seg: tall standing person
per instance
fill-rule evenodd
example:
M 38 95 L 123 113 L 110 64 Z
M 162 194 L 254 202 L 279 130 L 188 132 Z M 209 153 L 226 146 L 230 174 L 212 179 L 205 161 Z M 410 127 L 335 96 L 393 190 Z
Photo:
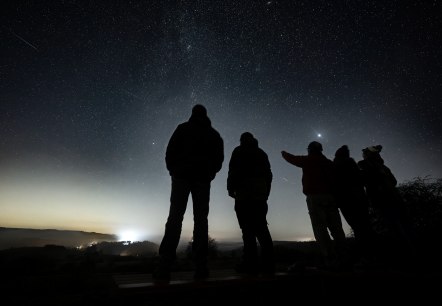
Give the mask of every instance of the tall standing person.
M 170 268 L 176 257 L 176 250 L 181 236 L 182 224 L 187 205 L 189 195 L 192 194 L 194 224 L 192 250 L 195 266 L 194 279 L 203 279 L 209 277 L 209 271 L 207 263 L 208 249 L 208 219 L 211 182 L 220 170 L 224 159 L 224 147 L 223 140 L 220 135 L 212 126 L 205 107 L 199 104 L 193 107 L 190 119 L 186 122 L 179 124 L 171 137 L 166 150 L 166 165 L 172 180 L 169 215 L 165 227 L 165 233 L 159 248 L 160 263 L 153 276 L 157 280 L 170 280 Z

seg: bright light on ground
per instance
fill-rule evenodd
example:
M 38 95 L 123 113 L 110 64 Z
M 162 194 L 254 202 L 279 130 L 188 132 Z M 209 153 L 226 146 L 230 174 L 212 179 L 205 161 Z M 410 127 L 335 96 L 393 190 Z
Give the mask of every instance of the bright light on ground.
M 132 241 L 130 242 L 140 241 L 141 234 L 134 230 L 124 230 L 118 234 L 119 240 L 120 241 Z

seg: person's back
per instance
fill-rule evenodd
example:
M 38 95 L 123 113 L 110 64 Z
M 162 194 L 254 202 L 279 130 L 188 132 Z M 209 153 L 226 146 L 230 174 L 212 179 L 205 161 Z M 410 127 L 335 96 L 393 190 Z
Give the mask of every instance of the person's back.
M 180 238 L 183 220 L 187 205 L 189 194 L 192 194 L 194 225 L 192 251 L 194 255 L 196 270 L 195 275 L 196 279 L 206 278 L 209 274 L 207 263 L 208 249 L 208 220 L 210 193 L 210 185 L 216 174 L 221 168 L 224 157 L 223 141 L 218 132 L 212 126 L 205 107 L 201 105 L 195 105 L 192 110 L 192 115 L 188 121 L 179 125 L 172 135 L 166 150 L 166 165 L 172 180 L 169 214 L 165 228 L 165 233 L 159 248 L 160 264 L 154 275 L 155 280 L 170 280 L 170 267 L 176 256 L 176 251 Z
M 243 253 L 243 260 L 237 267 L 237 271 L 241 273 L 258 273 L 259 269 L 257 244 L 256 241 L 258 239 L 261 249 L 261 269 L 264 274 L 274 274 L 273 247 L 273 242 L 267 224 L 266 216 L 268 209 L 267 200 L 269 196 L 271 188 L 272 176 L 271 167 L 267 155 L 262 149 L 258 147 L 258 142 L 251 133 L 246 132 L 241 135 L 240 142 L 240 146 L 236 147 L 233 152 L 229 164 L 229 169 L 227 181 L 227 187 L 229 195 L 235 199 L 235 210 L 241 230 L 244 244 Z
M 312 142 L 309 146 L 308 151 L 308 155 L 293 155 L 286 152 L 282 153 L 285 160 L 298 167 L 302 168 L 302 178 L 303 192 L 305 195 L 322 194 L 330 194 L 333 190 L 333 162 L 323 155 L 322 150 L 322 146 L 316 142 Z
M 396 190 L 397 181 L 389 168 L 385 165 L 383 160 L 379 153 L 380 153 L 383 147 L 379 145 L 377 146 L 373 146 L 363 149 L 363 160 L 359 161 L 358 165 L 361 170 L 364 184 L 368 195 L 369 196 L 373 206 L 379 206 L 386 198 L 393 199 L 397 197 L 397 188 Z M 389 202 L 394 205 L 394 200 Z
M 211 125 L 210 119 L 205 115 L 203 110 L 196 109 L 188 121 L 181 124 L 177 127 L 170 140 L 166 152 L 166 165 L 171 175 L 177 178 L 188 179 L 194 179 L 206 181 L 211 181 L 217 172 L 221 169 L 223 158 L 223 142 L 219 134 Z
M 344 145 L 337 150 L 333 161 L 334 165 L 335 175 L 335 182 L 334 187 L 336 192 L 338 196 L 343 197 L 347 196 L 352 197 L 365 197 L 365 192 L 363 183 L 362 178 L 362 174 L 355 160 L 350 157 L 348 147 Z
M 236 147 L 233 152 L 229 164 L 229 169 L 227 187 L 232 193 L 234 189 L 236 199 L 253 199 L 266 201 L 269 195 L 272 178 L 272 174 L 270 165 L 267 154 L 260 148 L 258 146 L 256 139 L 252 138 L 251 140 L 242 142 L 240 146 Z

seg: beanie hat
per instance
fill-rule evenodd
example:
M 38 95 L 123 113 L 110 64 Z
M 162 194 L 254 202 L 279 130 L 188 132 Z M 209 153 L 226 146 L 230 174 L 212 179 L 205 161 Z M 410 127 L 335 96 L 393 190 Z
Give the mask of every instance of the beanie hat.
M 377 145 L 373 146 L 370 146 L 362 150 L 362 151 L 372 153 L 380 153 L 382 149 L 382 145 Z

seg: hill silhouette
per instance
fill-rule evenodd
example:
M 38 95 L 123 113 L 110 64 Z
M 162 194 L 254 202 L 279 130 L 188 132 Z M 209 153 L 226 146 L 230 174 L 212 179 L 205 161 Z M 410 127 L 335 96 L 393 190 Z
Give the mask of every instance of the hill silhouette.
M 42 247 L 46 245 L 58 245 L 72 248 L 91 245 L 91 244 L 105 241 L 112 242 L 118 240 L 116 235 L 90 232 L 67 230 L 45 229 L 10 228 L 0 227 L 0 250 L 4 249 L 24 247 Z

